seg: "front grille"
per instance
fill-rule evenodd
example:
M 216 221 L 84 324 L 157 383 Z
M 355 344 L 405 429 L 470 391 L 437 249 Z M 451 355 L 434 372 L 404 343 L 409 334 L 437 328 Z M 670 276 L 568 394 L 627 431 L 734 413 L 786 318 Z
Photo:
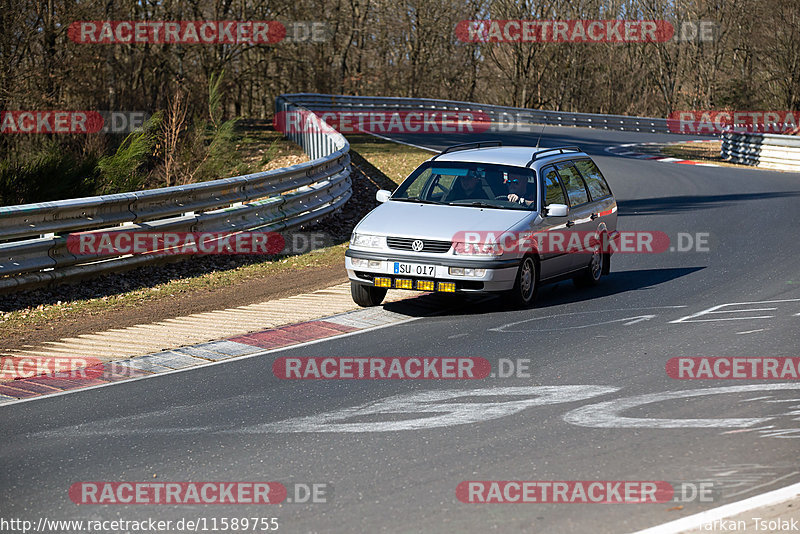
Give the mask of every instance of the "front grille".
M 443 241 L 422 239 L 423 247 L 419 252 L 436 253 L 445 253 L 449 251 L 451 247 L 451 241 Z M 411 238 L 387 237 L 387 246 L 392 249 L 408 251 L 413 251 L 412 244 L 417 239 Z

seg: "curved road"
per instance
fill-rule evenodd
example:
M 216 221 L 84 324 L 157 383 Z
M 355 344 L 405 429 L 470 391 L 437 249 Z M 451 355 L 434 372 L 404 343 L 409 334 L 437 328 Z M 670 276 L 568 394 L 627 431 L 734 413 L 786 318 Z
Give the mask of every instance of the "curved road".
M 624 143 L 684 139 L 678 136 L 547 127 L 541 145 L 578 144 L 595 157 L 618 199 L 620 230 L 659 230 L 670 235 L 708 233 L 708 251 L 615 255 L 611 272 L 596 289 L 580 290 L 565 282 L 541 289 L 535 309 L 504 312 L 495 298 L 467 298 L 463 307 L 396 325 L 214 366 L 0 407 L 2 517 L 65 519 L 279 517 L 282 532 L 587 532 L 631 532 L 800 481 L 800 381 L 736 380 L 673 381 L 664 371 L 667 359 L 679 356 L 796 356 L 800 340 L 800 273 L 796 243 L 800 219 L 800 174 L 671 164 L 607 156 L 604 147 Z M 268 506 L 77 506 L 68 498 L 68 486 L 78 481 L 154 481 L 258 480 L 332 484 L 327 503 Z M 499 359 L 530 359 L 530 377 L 463 381 L 278 381 L 270 366 L 277 356 L 481 356 L 496 364 Z M 676 485 L 712 482 L 711 502 L 617 505 L 591 504 L 463 504 L 456 499 L 455 487 L 464 480 L 664 480 Z M 436 148 L 467 140 L 464 136 L 426 137 L 417 135 L 402 140 Z M 510 144 L 535 144 L 536 134 L 489 135 Z

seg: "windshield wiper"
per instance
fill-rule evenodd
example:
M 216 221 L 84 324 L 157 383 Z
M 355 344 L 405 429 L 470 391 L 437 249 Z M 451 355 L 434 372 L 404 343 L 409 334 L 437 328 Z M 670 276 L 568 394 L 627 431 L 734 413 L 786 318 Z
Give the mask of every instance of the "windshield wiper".
M 467 202 L 463 201 L 455 201 L 450 203 L 450 205 L 466 206 L 483 207 L 500 208 L 500 206 L 481 201 L 471 201 Z
M 420 199 L 416 197 L 402 197 L 394 198 L 394 197 L 389 200 L 398 201 L 402 201 L 419 203 L 426 204 L 441 204 L 443 203 L 430 200 L 426 200 Z

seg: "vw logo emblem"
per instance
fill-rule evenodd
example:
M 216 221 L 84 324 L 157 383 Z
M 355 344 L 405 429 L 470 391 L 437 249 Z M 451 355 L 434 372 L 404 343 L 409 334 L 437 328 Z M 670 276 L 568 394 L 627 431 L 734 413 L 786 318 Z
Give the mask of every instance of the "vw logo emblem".
M 412 243 L 412 250 L 418 252 L 422 250 L 424 246 L 423 241 L 421 240 L 414 240 Z

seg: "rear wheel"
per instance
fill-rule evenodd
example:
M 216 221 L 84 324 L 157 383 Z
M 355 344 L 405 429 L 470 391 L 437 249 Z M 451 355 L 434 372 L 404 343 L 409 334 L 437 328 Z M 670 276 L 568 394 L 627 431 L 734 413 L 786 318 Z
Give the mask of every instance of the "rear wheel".
M 577 287 L 590 287 L 598 284 L 603 273 L 604 265 L 607 261 L 599 246 L 592 252 L 592 255 L 588 267 L 572 279 Z
M 521 308 L 530 307 L 533 303 L 535 299 L 538 287 L 538 276 L 537 265 L 533 258 L 529 256 L 524 258 L 519 268 L 513 289 L 504 294 L 507 305 L 514 308 Z
M 369 286 L 351 281 L 351 295 L 355 303 L 363 307 L 370 307 L 380 305 L 387 293 L 388 289 L 384 288 Z

